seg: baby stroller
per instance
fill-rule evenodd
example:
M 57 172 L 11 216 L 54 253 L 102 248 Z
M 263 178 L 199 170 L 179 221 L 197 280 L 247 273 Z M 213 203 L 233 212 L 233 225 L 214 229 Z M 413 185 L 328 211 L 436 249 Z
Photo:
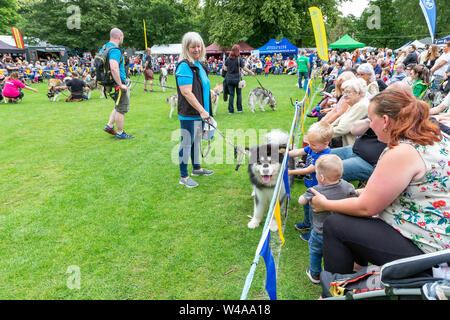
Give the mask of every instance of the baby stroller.
M 393 261 L 382 266 L 368 266 L 353 274 L 333 274 L 323 270 L 320 277 L 323 291 L 321 296 L 326 300 L 358 300 L 362 299 L 379 300 L 393 299 L 404 300 L 448 300 L 450 297 L 450 249 L 446 249 L 441 251 Z

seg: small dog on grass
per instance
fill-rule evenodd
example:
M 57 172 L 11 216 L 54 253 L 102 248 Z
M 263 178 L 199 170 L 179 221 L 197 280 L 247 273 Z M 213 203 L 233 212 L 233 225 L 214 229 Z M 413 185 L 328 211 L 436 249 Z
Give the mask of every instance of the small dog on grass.
M 259 87 L 252 90 L 249 95 L 248 103 L 253 113 L 255 112 L 255 109 L 258 104 L 260 105 L 260 109 L 261 111 L 265 111 L 264 107 L 269 104 L 273 111 L 275 111 L 277 102 L 271 91 L 260 87 Z

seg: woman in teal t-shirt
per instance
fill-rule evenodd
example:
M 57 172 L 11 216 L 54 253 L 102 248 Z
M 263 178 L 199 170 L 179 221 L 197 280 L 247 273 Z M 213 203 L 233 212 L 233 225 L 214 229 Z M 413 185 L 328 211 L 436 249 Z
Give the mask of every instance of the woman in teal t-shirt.
M 203 125 L 201 120 L 206 120 L 210 118 L 210 82 L 202 62 L 206 61 L 206 49 L 203 41 L 200 35 L 195 32 L 188 32 L 183 36 L 182 45 L 182 52 L 180 58 L 180 62 L 175 73 L 177 83 L 178 99 L 178 113 L 180 122 L 181 134 L 181 144 L 179 152 L 179 156 L 180 178 L 179 183 L 189 188 L 195 188 L 199 184 L 189 177 L 187 167 L 190 156 L 193 167 L 192 176 L 208 176 L 213 174 L 213 171 L 201 168 L 200 163 L 200 151 Z

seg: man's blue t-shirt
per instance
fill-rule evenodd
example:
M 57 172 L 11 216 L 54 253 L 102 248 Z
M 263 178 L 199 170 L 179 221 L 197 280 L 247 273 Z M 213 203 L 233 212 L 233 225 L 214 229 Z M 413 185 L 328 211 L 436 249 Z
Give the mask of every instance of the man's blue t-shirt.
M 200 62 L 197 61 L 193 64 L 198 67 L 200 71 L 200 77 L 202 82 L 203 92 L 204 108 L 209 114 L 210 112 L 209 100 L 210 94 L 210 81 L 207 75 Z M 178 68 L 175 75 L 177 79 L 178 86 L 189 85 L 193 85 L 193 75 L 192 71 L 187 63 L 181 63 Z M 184 117 L 179 114 L 179 120 L 201 120 L 201 117 Z
M 105 49 L 109 48 L 110 47 L 115 47 L 118 49 L 111 49 L 109 52 L 109 59 L 111 59 L 116 60 L 119 64 L 120 76 L 122 83 L 126 83 L 126 74 L 125 70 L 124 59 L 123 58 L 121 63 L 121 58 L 122 54 L 121 51 L 114 43 L 108 42 L 106 45 Z M 100 54 L 102 51 L 101 49 Z
M 309 167 L 310 165 L 314 165 L 315 167 L 316 162 L 320 156 L 331 153 L 331 149 L 329 147 L 319 153 L 315 153 L 309 146 L 305 148 L 304 149 L 304 150 L 307 156 L 306 160 L 306 164 L 305 168 Z M 315 186 L 319 184 L 318 183 L 315 172 L 314 172 L 304 176 L 305 187 L 310 188 Z

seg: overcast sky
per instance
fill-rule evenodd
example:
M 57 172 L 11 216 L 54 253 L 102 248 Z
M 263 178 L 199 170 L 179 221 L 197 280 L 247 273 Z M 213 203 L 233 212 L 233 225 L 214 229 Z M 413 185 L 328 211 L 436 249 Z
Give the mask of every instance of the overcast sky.
M 353 1 L 344 2 L 339 9 L 343 14 L 345 16 L 352 14 L 357 17 L 360 17 L 362 13 L 368 6 L 369 0 L 351 0 Z

